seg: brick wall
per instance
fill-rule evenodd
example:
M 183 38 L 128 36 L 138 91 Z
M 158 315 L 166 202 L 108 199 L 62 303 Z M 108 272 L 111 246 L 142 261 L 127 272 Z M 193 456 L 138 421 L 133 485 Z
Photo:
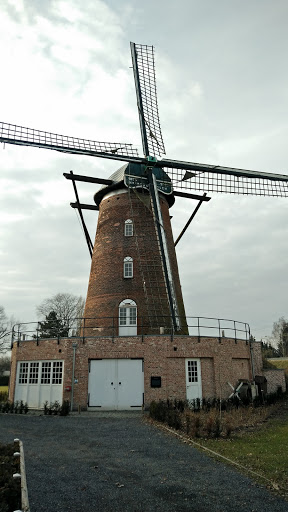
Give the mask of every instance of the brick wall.
M 263 369 L 262 374 L 266 377 L 267 381 L 267 393 L 273 393 L 277 392 L 278 388 L 281 387 L 283 392 L 287 391 L 286 390 L 285 372 L 281 369 Z
M 263 362 L 262 359 L 262 342 L 256 341 L 252 342 L 251 343 L 251 349 L 253 361 L 254 371 L 254 376 L 257 375 L 262 375 Z
M 167 336 L 134 337 L 98 338 L 86 338 L 84 344 L 82 338 L 60 339 L 59 344 L 56 339 L 44 340 L 39 340 L 39 346 L 36 341 L 21 341 L 18 346 L 14 343 L 12 354 L 12 366 L 10 396 L 12 401 L 14 396 L 14 383 L 17 361 L 64 359 L 64 386 L 71 385 L 73 354 L 72 343 L 78 342 L 78 347 L 76 352 L 75 375 L 78 381 L 74 388 L 74 402 L 76 407 L 79 403 L 84 409 L 87 404 L 88 382 L 88 363 L 90 359 L 101 359 L 142 358 L 144 362 L 144 373 L 145 405 L 148 406 L 151 400 L 171 398 L 186 399 L 185 358 L 199 358 L 201 362 L 202 386 L 202 396 L 207 398 L 216 396 L 226 398 L 232 392 L 228 382 L 235 386 L 239 378 L 252 380 L 249 345 L 244 342 L 225 338 L 219 343 L 219 338 L 195 338 L 188 336 L 176 336 L 172 339 Z M 151 376 L 162 376 L 162 388 L 151 388 Z M 64 391 L 62 399 L 69 399 L 71 393 Z

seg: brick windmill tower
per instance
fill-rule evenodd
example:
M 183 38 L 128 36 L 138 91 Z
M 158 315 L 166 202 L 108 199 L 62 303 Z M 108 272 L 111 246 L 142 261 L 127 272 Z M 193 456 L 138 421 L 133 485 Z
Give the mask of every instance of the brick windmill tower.
M 205 193 L 210 191 L 221 193 L 288 197 L 288 176 L 284 175 L 167 159 L 160 126 L 157 102 L 153 46 L 130 43 L 144 157 L 140 157 L 135 149 L 129 144 L 98 142 L 60 135 L 0 122 L 0 142 L 11 144 L 39 147 L 67 153 L 104 158 L 122 162 L 122 167 L 108 179 L 68 174 L 63 175 L 72 181 L 76 196 L 76 202 L 70 205 L 78 209 L 92 261 L 85 311 L 84 333 L 88 335 L 114 335 L 133 336 L 137 334 L 149 334 L 173 332 L 181 334 L 188 334 L 174 244 L 171 227 L 169 210 L 178 196 L 198 200 L 198 204 L 182 232 L 183 233 L 202 202 L 210 200 Z M 85 205 L 80 203 L 76 186 L 76 180 L 104 185 L 95 194 L 95 205 Z M 83 217 L 84 209 L 100 210 L 95 245 L 90 239 Z M 206 192 L 198 196 L 194 191 Z
M 95 203 L 100 208 L 84 317 L 86 330 L 91 334 L 110 334 L 128 335 L 175 332 L 188 334 L 170 219 L 169 209 L 174 203 L 171 181 L 168 175 L 160 168 L 154 168 L 154 173 L 158 195 L 152 196 L 149 189 L 149 172 L 144 165 L 140 166 L 130 163 L 123 166 L 110 177 L 111 183 L 101 188 L 94 196 Z

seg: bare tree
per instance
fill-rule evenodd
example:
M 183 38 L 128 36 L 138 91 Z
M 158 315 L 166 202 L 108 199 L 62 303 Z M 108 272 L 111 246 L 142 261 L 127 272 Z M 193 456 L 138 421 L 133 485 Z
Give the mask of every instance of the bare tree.
M 280 357 L 284 357 L 288 355 L 288 322 L 284 317 L 280 317 L 278 321 L 274 322 L 272 332 L 272 337 L 276 346 L 277 346 L 278 353 Z
M 6 315 L 5 310 L 3 306 L 0 306 L 0 354 L 4 354 L 5 353 L 9 350 L 10 346 L 10 338 L 12 327 L 11 322 Z
M 51 312 L 55 313 L 57 319 L 61 320 L 62 323 L 65 328 L 69 329 L 75 326 L 75 330 L 79 330 L 78 329 L 79 322 L 75 322 L 75 319 L 83 317 L 84 312 L 84 308 L 85 302 L 82 296 L 76 296 L 72 294 L 66 293 L 58 293 L 50 298 L 44 299 L 41 304 L 36 307 L 36 309 L 38 316 L 44 318 L 48 316 Z

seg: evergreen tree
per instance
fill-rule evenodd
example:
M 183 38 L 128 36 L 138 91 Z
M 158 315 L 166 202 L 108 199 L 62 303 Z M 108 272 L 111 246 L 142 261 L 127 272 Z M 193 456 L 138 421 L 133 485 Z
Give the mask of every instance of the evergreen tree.
M 44 322 L 39 322 L 39 326 L 38 330 L 40 338 L 47 338 L 64 337 L 68 336 L 69 329 L 64 324 L 61 319 L 58 318 L 55 311 L 51 311 L 50 313 L 46 315 Z
M 267 359 L 268 358 L 275 358 L 279 357 L 279 353 L 278 349 L 273 346 L 272 345 L 270 342 L 262 342 L 262 352 L 263 358 Z

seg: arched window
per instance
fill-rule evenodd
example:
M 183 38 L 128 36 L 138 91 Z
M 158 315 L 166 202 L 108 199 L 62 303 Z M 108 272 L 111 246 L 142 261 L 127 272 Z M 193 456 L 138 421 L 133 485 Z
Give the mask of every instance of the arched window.
M 133 259 L 130 257 L 125 257 L 124 260 L 124 278 L 133 278 Z
M 133 236 L 133 223 L 131 219 L 127 219 L 125 222 L 124 235 L 127 236 Z
M 137 335 L 137 306 L 135 302 L 131 299 L 125 299 L 120 303 L 119 308 L 119 336 L 132 336 Z

